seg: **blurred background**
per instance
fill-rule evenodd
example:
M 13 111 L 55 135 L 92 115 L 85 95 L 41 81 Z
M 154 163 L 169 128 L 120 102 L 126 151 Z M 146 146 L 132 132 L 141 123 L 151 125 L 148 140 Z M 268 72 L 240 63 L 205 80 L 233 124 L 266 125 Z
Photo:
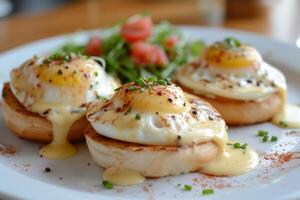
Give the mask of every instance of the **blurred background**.
M 163 20 L 167 20 L 175 24 L 182 24 L 204 26 L 217 26 L 244 30 L 256 32 L 296 45 L 300 48 L 300 0 L 0 0 L 0 52 L 34 40 L 65 33 L 82 30 L 108 27 L 125 18 L 139 12 L 146 11 L 151 14 L 155 22 Z

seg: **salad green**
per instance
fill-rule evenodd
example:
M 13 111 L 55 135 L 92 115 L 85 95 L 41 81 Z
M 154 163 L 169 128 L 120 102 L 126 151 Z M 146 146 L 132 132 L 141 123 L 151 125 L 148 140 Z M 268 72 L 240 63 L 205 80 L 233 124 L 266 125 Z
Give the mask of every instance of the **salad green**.
M 150 77 L 154 76 L 158 78 L 164 78 L 162 79 L 170 78 L 177 69 L 188 62 L 200 56 L 205 46 L 204 42 L 200 40 L 194 41 L 189 41 L 186 36 L 177 28 L 166 22 L 162 22 L 152 27 L 151 33 L 148 37 L 141 40 L 144 46 L 140 46 L 142 50 L 148 49 L 157 50 L 161 51 L 157 54 L 157 51 L 151 51 L 145 52 L 145 56 L 137 50 L 137 53 L 133 52 L 135 43 L 141 42 L 139 41 L 135 42 L 129 41 L 123 36 L 123 32 L 127 34 L 136 34 L 131 32 L 124 32 L 123 27 L 128 21 L 130 24 L 130 18 L 122 24 L 118 24 L 111 28 L 109 36 L 98 38 L 100 45 L 96 48 L 101 48 L 101 50 L 97 49 L 95 54 L 92 56 L 101 56 L 106 62 L 106 71 L 110 74 L 120 79 L 122 83 L 124 83 L 137 80 L 140 77 Z M 60 48 L 59 51 L 69 53 L 88 55 L 91 54 L 86 50 L 89 48 L 90 42 L 86 44 L 67 43 Z M 149 57 L 151 60 L 154 56 L 152 55 L 158 55 L 157 60 L 160 61 L 164 54 L 166 55 L 166 59 L 162 60 L 165 62 L 158 62 L 154 63 L 149 61 Z M 146 62 L 137 62 L 133 55 L 134 53 Z M 133 30 L 141 31 L 135 23 Z M 132 24 L 127 25 L 132 27 Z M 93 37 L 89 40 L 92 41 Z

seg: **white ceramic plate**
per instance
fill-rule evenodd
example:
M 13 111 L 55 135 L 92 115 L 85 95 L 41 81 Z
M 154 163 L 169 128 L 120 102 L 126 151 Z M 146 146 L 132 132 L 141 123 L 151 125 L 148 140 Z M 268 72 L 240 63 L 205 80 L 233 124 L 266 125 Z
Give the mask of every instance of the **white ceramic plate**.
M 101 174 L 103 170 L 93 163 L 84 143 L 78 145 L 79 150 L 77 155 L 67 160 L 53 161 L 43 159 L 38 156 L 39 144 L 18 139 L 6 128 L 1 114 L 0 119 L 0 144 L 7 146 L 11 145 L 17 148 L 16 155 L 0 155 L 0 199 L 42 199 L 46 200 L 61 199 L 67 200 L 86 199 L 159 199 L 199 199 L 203 198 L 212 199 L 263 199 L 300 199 L 300 188 L 299 184 L 300 176 L 300 153 L 290 154 L 295 157 L 290 162 L 283 152 L 300 152 L 300 134 L 288 135 L 287 130 L 276 127 L 270 123 L 234 128 L 229 128 L 230 138 L 247 142 L 261 154 L 261 162 L 258 168 L 254 171 L 239 177 L 207 177 L 196 173 L 147 181 L 141 185 L 129 187 L 116 187 L 112 190 L 107 190 L 101 187 Z M 284 72 L 287 78 L 289 90 L 288 101 L 294 103 L 300 103 L 300 70 L 299 66 L 300 60 L 300 50 L 295 47 L 287 45 L 259 35 L 237 31 L 212 28 L 181 27 L 192 39 L 203 39 L 208 43 L 222 39 L 227 36 L 235 36 L 241 40 L 251 44 L 257 48 L 268 61 L 274 64 Z M 40 55 L 45 54 L 60 46 L 71 37 L 60 36 L 39 41 L 11 50 L 0 55 L 0 82 L 3 83 L 9 80 L 9 73 L 12 68 L 16 67 L 34 54 Z M 278 142 L 272 143 L 262 143 L 256 135 L 257 130 L 268 130 L 270 134 L 278 136 Z M 92 32 L 76 33 L 71 39 L 85 41 Z M 266 152 L 271 153 L 276 151 L 280 153 L 280 160 L 267 160 Z M 206 188 L 214 188 L 215 194 L 208 196 L 202 196 L 201 191 Z M 192 185 L 192 191 L 184 191 L 176 184 L 185 184 Z M 52 171 L 48 173 L 44 172 L 45 167 L 50 167 Z

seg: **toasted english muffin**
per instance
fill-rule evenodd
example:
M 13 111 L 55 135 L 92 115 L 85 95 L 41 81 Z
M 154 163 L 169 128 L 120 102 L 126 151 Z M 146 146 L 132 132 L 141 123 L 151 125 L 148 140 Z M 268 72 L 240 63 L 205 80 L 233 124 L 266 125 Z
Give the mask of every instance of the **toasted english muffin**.
M 246 101 L 230 99 L 223 97 L 218 97 L 212 98 L 202 95 L 196 94 L 192 89 L 185 87 L 181 84 L 177 83 L 183 90 L 199 97 L 210 103 L 221 115 L 225 121 L 227 125 L 242 125 L 253 124 L 267 121 L 271 119 L 275 114 L 279 112 L 283 104 L 282 99 L 278 93 L 273 94 L 264 99 L 257 101 Z
M 3 114 L 5 122 L 10 129 L 20 138 L 40 142 L 47 143 L 52 141 L 52 127 L 51 122 L 46 119 L 46 117 L 27 111 L 25 107 L 21 104 L 13 94 L 10 88 L 9 83 L 5 83 L 3 89 L 2 93 L 3 99 L 2 104 Z M 85 117 L 85 116 L 75 122 L 72 126 L 69 133 L 68 138 L 69 141 L 75 141 L 84 139 L 84 135 L 82 131 L 83 127 L 87 126 L 88 122 Z
M 133 143 L 125 142 L 108 138 L 99 134 L 89 125 L 84 131 L 89 150 L 95 162 L 99 165 L 105 168 L 114 167 L 119 167 L 133 170 L 146 177 L 159 177 L 177 175 L 184 173 L 194 172 L 200 169 L 202 165 L 211 161 L 217 157 L 219 150 L 218 146 L 213 142 L 205 142 L 188 146 L 166 146 L 144 145 Z

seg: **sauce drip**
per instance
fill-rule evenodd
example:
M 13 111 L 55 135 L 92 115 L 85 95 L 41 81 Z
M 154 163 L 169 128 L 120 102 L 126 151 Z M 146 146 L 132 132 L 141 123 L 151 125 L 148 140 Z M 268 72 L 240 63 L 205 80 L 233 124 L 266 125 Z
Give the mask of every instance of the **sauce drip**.
M 75 154 L 77 149 L 68 141 L 68 135 L 72 125 L 75 122 L 82 117 L 83 117 L 85 112 L 78 112 L 74 113 L 69 110 L 69 106 L 63 105 L 48 104 L 43 102 L 39 102 L 32 105 L 32 112 L 40 112 L 49 108 L 51 108 L 46 117 L 52 124 L 52 130 L 53 138 L 52 142 L 45 146 L 40 149 L 39 154 L 48 159 L 65 159 Z
M 47 145 L 40 149 L 39 153 L 44 157 L 48 159 L 65 159 L 75 154 L 76 152 L 76 147 L 70 143 L 68 142 L 67 138 L 71 127 L 74 122 L 81 117 L 81 116 L 77 114 L 73 114 L 67 111 L 63 111 L 58 114 L 56 113 L 50 113 L 47 118 L 52 124 L 52 129 L 53 139 L 51 143 Z
M 112 167 L 105 169 L 105 170 L 102 176 L 103 176 L 103 179 L 112 183 L 116 185 L 125 186 L 134 185 L 142 183 L 145 181 L 145 177 L 144 177 L 137 172 L 135 171 L 123 168 L 113 167 Z
M 300 128 L 300 107 L 296 105 L 288 104 L 286 104 L 283 110 L 273 117 L 272 122 L 273 123 L 279 126 L 287 128 Z
M 220 153 L 216 159 L 203 166 L 199 171 L 202 173 L 210 175 L 219 176 L 236 176 L 241 175 L 245 173 L 254 169 L 257 165 L 259 161 L 259 158 L 257 153 L 252 148 L 248 147 L 245 149 L 234 148 L 232 145 L 225 145 L 224 151 L 220 152 Z M 233 142 L 228 142 L 231 143 L 235 143 Z

